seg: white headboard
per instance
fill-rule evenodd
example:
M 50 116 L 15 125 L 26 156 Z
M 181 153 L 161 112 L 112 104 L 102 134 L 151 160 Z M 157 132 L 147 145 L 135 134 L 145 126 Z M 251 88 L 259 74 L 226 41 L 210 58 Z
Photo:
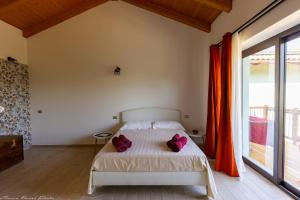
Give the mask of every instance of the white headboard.
M 181 119 L 181 113 L 179 110 L 175 109 L 167 108 L 151 107 L 147 107 L 145 108 L 139 108 L 127 110 L 120 113 L 120 120 L 121 122 L 125 122 L 135 120 L 160 120 L 179 121 L 180 123 Z

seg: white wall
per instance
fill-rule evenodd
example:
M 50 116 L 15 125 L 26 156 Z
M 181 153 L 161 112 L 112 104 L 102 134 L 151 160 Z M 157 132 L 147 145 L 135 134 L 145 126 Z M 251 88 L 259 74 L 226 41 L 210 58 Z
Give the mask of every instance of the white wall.
M 112 119 L 112 115 L 117 115 L 120 111 L 132 108 L 150 106 L 156 106 L 178 108 L 185 114 L 191 115 L 191 119 L 184 119 L 184 125 L 188 128 L 204 128 L 206 119 L 206 106 L 200 102 L 207 102 L 207 85 L 206 80 L 208 61 L 208 34 L 182 24 L 119 1 L 110 1 L 38 34 L 28 39 L 30 75 L 30 86 L 33 144 L 83 144 L 92 142 L 90 132 L 94 130 L 108 130 L 116 126 L 118 121 Z M 117 77 L 112 74 L 116 65 L 120 65 L 122 71 L 121 76 Z M 42 114 L 36 113 L 39 109 L 43 110 Z
M 21 63 L 27 64 L 27 39 L 22 36 L 22 31 L 0 20 L 0 58 L 6 59 L 9 56 L 15 58 Z

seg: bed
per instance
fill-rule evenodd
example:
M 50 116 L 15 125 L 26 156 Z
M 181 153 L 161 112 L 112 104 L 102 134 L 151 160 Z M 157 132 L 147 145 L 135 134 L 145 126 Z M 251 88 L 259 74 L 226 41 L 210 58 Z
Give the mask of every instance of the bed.
M 88 189 L 88 194 L 92 194 L 96 186 L 129 185 L 198 185 L 205 186 L 207 190 L 207 196 L 211 198 L 215 197 L 217 192 L 212 172 L 207 159 L 204 154 L 183 130 L 159 129 L 147 129 L 143 130 L 119 130 L 115 136 L 122 134 L 129 138 L 133 141 L 133 147 L 122 153 L 118 153 L 112 144 L 111 140 L 101 149 L 95 157 L 91 167 L 89 184 Z M 121 113 L 121 120 L 124 122 L 135 120 L 163 120 L 180 121 L 180 111 L 172 109 L 162 108 L 142 108 L 138 109 L 128 110 Z M 173 152 L 168 149 L 166 142 L 176 133 L 185 136 L 188 140 L 186 146 L 179 152 Z

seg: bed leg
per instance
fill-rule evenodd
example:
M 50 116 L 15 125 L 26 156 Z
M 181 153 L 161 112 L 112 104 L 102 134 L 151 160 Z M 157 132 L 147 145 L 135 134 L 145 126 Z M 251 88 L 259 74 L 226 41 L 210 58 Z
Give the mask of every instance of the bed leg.
M 95 192 L 95 188 L 97 187 L 93 186 L 91 187 L 93 188 L 89 188 L 87 193 L 89 196 L 93 196 Z
M 208 195 L 208 185 L 206 185 L 206 199 L 210 200 L 208 199 L 210 199 Z
M 210 200 L 214 200 L 212 198 L 208 196 L 208 185 L 205 186 L 206 190 L 206 195 L 205 199 Z
M 208 186 L 206 184 L 206 192 L 208 196 Z

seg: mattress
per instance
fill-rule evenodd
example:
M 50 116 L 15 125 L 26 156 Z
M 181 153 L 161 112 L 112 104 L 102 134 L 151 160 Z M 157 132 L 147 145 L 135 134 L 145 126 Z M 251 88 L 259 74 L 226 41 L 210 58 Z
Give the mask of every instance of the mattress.
M 193 141 L 189 137 L 184 131 L 167 130 L 163 129 L 157 130 L 149 129 L 147 130 L 131 130 L 119 131 L 116 136 L 123 134 L 133 142 L 132 147 L 121 153 L 117 152 L 115 148 L 110 140 L 95 157 L 92 167 L 94 171 L 111 172 L 161 172 L 165 171 L 169 172 L 184 171 L 201 171 L 206 170 L 208 162 L 205 155 Z M 188 142 L 180 152 L 173 152 L 167 147 L 166 143 L 175 133 L 177 133 L 188 138 Z

